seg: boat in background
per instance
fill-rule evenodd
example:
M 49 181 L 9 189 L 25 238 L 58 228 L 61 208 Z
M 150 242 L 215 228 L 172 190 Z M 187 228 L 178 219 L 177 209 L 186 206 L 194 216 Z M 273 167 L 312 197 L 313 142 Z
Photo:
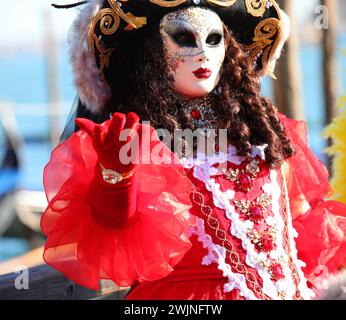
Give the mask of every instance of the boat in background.
M 19 179 L 19 170 L 20 164 L 18 151 L 21 145 L 21 141 L 16 124 L 16 121 L 12 112 L 8 108 L 2 107 L 0 110 L 0 236 L 4 234 L 14 222 L 16 217 L 15 203 L 17 190 Z
M 10 259 L 25 253 L 42 245 L 44 238 L 40 229 L 40 221 L 43 213 L 48 204 L 43 190 L 42 179 L 42 170 L 51 149 L 49 139 L 47 142 L 47 135 L 43 136 L 41 140 L 32 142 L 32 137 L 28 138 L 25 134 L 25 129 L 21 125 L 20 117 L 25 117 L 24 111 L 32 117 L 37 116 L 36 112 L 40 109 L 45 110 L 40 105 L 36 109 L 31 106 L 21 105 L 16 105 L 8 103 L 1 103 L 0 106 L 0 261 Z M 40 111 L 39 117 L 50 116 L 46 112 Z M 31 125 L 37 129 L 35 118 L 32 118 Z M 18 246 L 18 250 L 9 251 Z M 21 242 L 21 247 L 15 244 Z M 35 148 L 30 148 L 32 144 Z

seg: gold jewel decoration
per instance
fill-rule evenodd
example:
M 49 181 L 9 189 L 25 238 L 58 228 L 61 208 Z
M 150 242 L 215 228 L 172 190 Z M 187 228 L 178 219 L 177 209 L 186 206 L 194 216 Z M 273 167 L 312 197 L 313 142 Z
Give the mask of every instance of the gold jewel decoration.
M 278 291 L 278 294 L 281 299 L 281 300 L 285 300 L 286 298 L 286 293 L 284 291 L 280 291 L 279 293 Z
M 281 263 L 274 263 L 274 264 L 270 266 L 269 271 L 272 280 L 275 281 L 275 282 L 285 278 L 284 275 L 283 271 L 283 267 Z
M 270 252 L 275 249 L 276 232 L 274 228 L 270 227 L 265 231 L 263 232 L 256 231 L 258 230 L 249 230 L 247 233 L 251 241 L 255 246 L 258 251 Z
M 193 204 L 194 204 L 200 207 L 200 210 L 207 219 L 207 223 L 210 228 L 214 230 L 216 238 L 221 241 L 222 245 L 225 249 L 229 256 L 231 267 L 239 273 L 244 275 L 247 282 L 251 285 L 251 289 L 263 300 L 270 300 L 270 298 L 262 292 L 261 286 L 256 278 L 253 274 L 248 271 L 248 267 L 244 264 L 240 262 L 240 258 L 238 254 L 234 249 L 232 243 L 227 239 L 227 235 L 225 231 L 220 228 L 220 223 L 217 218 L 212 216 L 213 210 L 210 206 L 205 203 L 204 197 L 202 193 L 197 191 L 194 191 L 190 193 Z
M 262 268 L 266 269 L 267 271 L 271 276 L 271 280 L 276 282 L 280 280 L 285 278 L 283 268 L 283 266 L 285 263 L 283 256 L 276 260 L 270 258 L 268 254 L 268 259 L 264 261 L 258 261 Z M 285 296 L 283 298 L 279 291 L 279 296 L 284 300 Z
M 254 160 L 252 161 L 246 166 L 246 170 L 251 173 L 254 177 L 258 177 L 257 176 L 260 170 L 259 169 L 259 162 L 258 160 Z
M 252 160 L 246 167 L 246 168 L 241 170 L 237 169 L 236 170 L 223 168 L 221 169 L 221 173 L 225 175 L 227 179 L 231 181 L 231 182 L 235 182 L 239 189 L 243 191 L 248 192 L 251 188 L 252 185 L 254 181 L 257 177 L 260 170 L 259 167 L 259 161 L 257 160 Z
M 264 193 L 254 201 L 251 201 L 242 199 L 241 201 L 235 200 L 234 199 L 234 203 L 237 208 L 241 213 L 246 215 L 247 218 L 254 222 L 259 223 L 264 217 L 264 212 L 267 208 L 269 205 L 270 201 L 270 197 L 265 193 Z
M 280 41 L 282 32 L 281 28 L 281 24 L 279 20 L 275 18 L 269 18 L 261 21 L 257 26 L 255 32 L 252 45 L 247 46 L 246 50 L 250 52 L 250 59 L 256 63 L 258 59 L 262 54 L 261 60 L 263 69 L 265 70 L 271 57 L 271 53 L 275 51 Z
M 103 180 L 108 183 L 113 185 L 118 183 L 122 181 L 131 177 L 134 173 L 134 171 L 133 170 L 126 173 L 120 173 L 117 171 L 109 169 L 107 169 L 100 163 L 98 164 L 100 165 L 102 172 Z
M 262 17 L 267 8 L 267 0 L 245 0 L 246 8 L 247 8 L 247 12 L 256 17 Z
M 209 97 L 202 97 L 204 98 L 199 98 L 191 100 L 186 100 L 181 101 L 181 104 L 188 114 L 190 114 L 192 123 L 196 129 L 217 129 L 217 117 L 215 113 L 215 109 L 212 107 L 212 103 Z

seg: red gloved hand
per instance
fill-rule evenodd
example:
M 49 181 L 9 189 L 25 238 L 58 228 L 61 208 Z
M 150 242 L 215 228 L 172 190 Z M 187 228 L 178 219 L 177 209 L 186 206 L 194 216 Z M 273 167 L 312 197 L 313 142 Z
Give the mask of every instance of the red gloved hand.
M 98 155 L 100 164 L 106 169 L 115 170 L 121 173 L 130 172 L 136 167 L 136 161 L 132 161 L 129 163 L 124 163 L 124 160 L 129 160 L 123 158 L 125 152 L 121 152 L 122 149 L 127 143 L 126 150 L 131 150 L 131 160 L 138 160 L 138 150 L 141 143 L 142 135 L 142 127 L 139 123 L 139 118 L 137 114 L 131 111 L 127 116 L 121 113 L 114 113 L 111 119 L 101 124 L 97 124 L 90 120 L 81 118 L 76 118 L 76 123 L 79 128 L 87 132 L 92 138 L 94 148 Z M 127 137 L 125 141 L 120 140 L 120 136 Z
M 138 159 L 138 149 L 141 144 L 142 136 L 142 126 L 139 122 L 139 118 L 135 113 L 131 112 L 126 116 L 121 113 L 114 113 L 111 119 L 101 124 L 97 124 L 87 119 L 77 118 L 76 123 L 78 127 L 87 132 L 92 139 L 93 146 L 98 156 L 100 164 L 106 169 L 113 170 L 125 175 L 135 169 L 136 163 L 130 163 L 124 164 L 120 153 L 123 146 L 130 144 L 125 149 L 131 148 L 131 153 L 132 159 Z M 89 192 L 87 196 L 87 200 L 92 210 L 92 212 L 98 220 L 109 226 L 116 228 L 122 228 L 128 225 L 135 217 L 136 210 L 137 186 L 136 180 L 130 179 L 126 179 L 120 183 L 108 182 L 112 180 L 105 179 L 105 171 L 100 166 L 96 166 L 94 179 L 90 186 Z M 125 141 L 119 141 L 122 134 L 126 137 Z

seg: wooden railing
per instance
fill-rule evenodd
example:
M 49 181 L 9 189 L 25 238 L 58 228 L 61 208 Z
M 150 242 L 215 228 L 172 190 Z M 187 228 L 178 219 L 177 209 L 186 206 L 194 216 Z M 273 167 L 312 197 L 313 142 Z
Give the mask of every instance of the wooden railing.
M 61 273 L 45 264 L 44 264 L 28 269 L 28 287 L 26 288 L 18 289 L 18 284 L 16 283 L 20 274 L 15 272 L 3 275 L 0 276 L 0 300 L 91 300 L 121 300 L 130 288 L 120 288 L 109 281 L 101 281 L 101 287 L 100 291 L 94 291 L 80 286 L 68 279 Z

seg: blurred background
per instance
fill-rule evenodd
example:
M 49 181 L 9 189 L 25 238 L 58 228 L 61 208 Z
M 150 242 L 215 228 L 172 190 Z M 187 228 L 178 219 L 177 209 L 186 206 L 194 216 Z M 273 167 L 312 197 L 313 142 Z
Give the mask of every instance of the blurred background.
M 56 144 L 76 95 L 68 55 L 68 30 L 79 9 L 59 10 L 52 8 L 50 0 L 15 0 L 7 1 L 1 0 L 0 20 L 2 25 L 0 36 L 0 228 L 0 274 L 11 272 L 8 266 L 1 269 L 9 259 L 29 253 L 43 245 L 44 239 L 40 233 L 39 221 L 46 205 L 46 200 L 43 190 L 42 179 L 44 166 L 48 161 L 52 149 Z M 330 162 L 323 150 L 329 143 L 320 135 L 324 128 L 338 112 L 338 100 L 346 91 L 346 20 L 346 0 L 285 0 L 279 2 L 291 17 L 292 23 L 292 35 L 275 72 L 278 79 L 274 82 L 271 78 L 263 78 L 263 92 L 274 99 L 280 110 L 292 118 L 307 120 L 310 146 L 318 157 L 328 166 Z M 24 264 L 34 263 L 40 259 L 40 251 L 36 251 Z

